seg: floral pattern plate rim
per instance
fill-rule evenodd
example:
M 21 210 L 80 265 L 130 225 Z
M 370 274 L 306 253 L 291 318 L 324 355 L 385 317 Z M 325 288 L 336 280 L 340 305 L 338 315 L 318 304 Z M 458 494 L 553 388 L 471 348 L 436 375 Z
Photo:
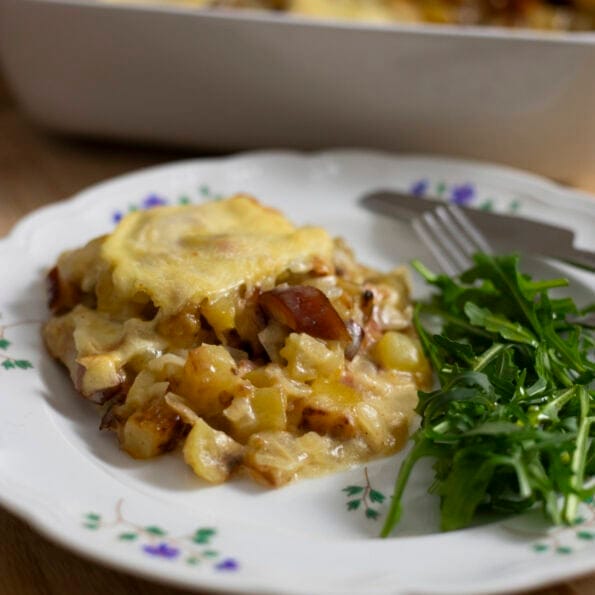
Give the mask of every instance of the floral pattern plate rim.
M 344 150 L 319 153 L 257 152 L 225 158 L 193 160 L 140 171 L 91 187 L 70 200 L 46 207 L 24 218 L 0 245 L 4 281 L 0 298 L 0 503 L 50 538 L 90 558 L 130 572 L 187 587 L 241 593 L 280 593 L 302 595 L 317 593 L 485 593 L 528 588 L 595 570 L 595 513 L 592 503 L 584 503 L 583 517 L 576 527 L 552 529 L 536 514 L 490 520 L 466 530 L 445 534 L 437 533 L 437 502 L 425 493 L 430 471 L 422 466 L 414 476 L 405 499 L 405 516 L 394 538 L 376 539 L 400 455 L 271 492 L 240 479 L 215 488 L 201 484 L 174 453 L 150 462 L 132 460 L 118 450 L 114 437 L 97 431 L 98 420 L 92 406 L 75 395 L 62 369 L 45 354 L 39 332 L 45 311 L 44 274 L 60 252 L 110 230 L 126 211 L 163 204 L 199 202 L 244 190 L 281 209 L 295 222 L 320 224 L 349 241 L 362 261 L 384 269 L 415 257 L 434 263 L 407 225 L 364 211 L 358 204 L 359 196 L 384 186 L 411 191 L 417 195 L 431 194 L 473 207 L 511 212 L 573 227 L 579 246 L 595 249 L 595 202 L 588 195 L 564 189 L 543 179 L 508 168 L 434 157 L 400 156 L 365 151 Z M 531 272 L 569 275 L 576 300 L 587 302 L 595 289 L 594 277 L 559 264 L 522 257 Z

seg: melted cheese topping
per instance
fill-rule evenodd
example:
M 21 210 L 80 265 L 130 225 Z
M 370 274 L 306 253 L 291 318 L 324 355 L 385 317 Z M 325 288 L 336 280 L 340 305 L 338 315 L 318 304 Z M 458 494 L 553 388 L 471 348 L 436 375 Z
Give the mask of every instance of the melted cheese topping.
M 168 207 L 155 210 L 139 211 L 129 214 L 106 240 L 101 248 L 101 256 L 113 269 L 113 281 L 116 292 L 124 299 L 131 299 L 138 293 L 147 294 L 155 305 L 167 313 L 176 312 L 188 303 L 214 302 L 221 296 L 243 284 L 250 286 L 265 278 L 274 277 L 286 270 L 309 271 L 316 260 L 331 258 L 333 247 L 331 238 L 322 228 L 312 227 L 296 228 L 277 211 L 263 206 L 248 196 L 239 195 L 228 199 L 195 206 Z

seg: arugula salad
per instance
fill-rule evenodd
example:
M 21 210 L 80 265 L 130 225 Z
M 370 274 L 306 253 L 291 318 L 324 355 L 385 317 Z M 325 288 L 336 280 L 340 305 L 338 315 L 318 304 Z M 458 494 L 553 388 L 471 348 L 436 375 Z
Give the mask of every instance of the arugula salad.
M 579 503 L 595 492 L 588 482 L 595 472 L 595 358 L 595 332 L 582 317 L 595 309 L 595 304 L 580 311 L 572 299 L 551 296 L 551 290 L 568 285 L 565 279 L 537 281 L 520 272 L 517 255 L 495 256 L 479 253 L 474 256 L 474 266 L 457 278 L 434 274 L 417 261 L 412 265 L 437 291 L 428 303 L 418 304 L 414 317 L 419 336 L 436 372 L 439 388 L 430 392 L 420 392 L 417 410 L 422 423 L 413 436 L 413 446 L 399 469 L 390 510 L 381 534 L 386 537 L 393 531 L 402 513 L 402 496 L 412 469 L 424 456 L 433 458 L 435 477 L 429 491 L 441 497 L 441 530 L 454 530 L 470 525 L 479 511 L 521 512 L 538 504 L 555 524 L 572 524 L 577 518 Z M 440 332 L 430 330 L 438 321 Z

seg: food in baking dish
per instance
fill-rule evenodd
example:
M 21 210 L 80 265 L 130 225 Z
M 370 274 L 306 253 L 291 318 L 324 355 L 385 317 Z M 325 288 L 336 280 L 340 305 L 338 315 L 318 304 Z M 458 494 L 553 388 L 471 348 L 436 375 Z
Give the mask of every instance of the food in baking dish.
M 115 430 L 122 448 L 135 458 L 150 458 L 181 445 L 184 458 L 198 476 L 214 484 L 224 481 L 235 471 L 243 470 L 265 485 L 280 486 L 299 477 L 316 475 L 398 450 L 406 441 L 419 388 L 428 385 L 431 373 L 411 324 L 411 306 L 407 273 L 402 267 L 383 275 L 357 263 L 345 243 L 317 227 L 295 227 L 282 214 L 243 194 L 223 200 L 180 207 L 162 207 L 128 214 L 111 234 L 93 240 L 83 247 L 62 254 L 48 276 L 51 317 L 43 329 L 49 352 L 66 366 L 77 391 L 101 408 L 101 428 Z
M 129 3 L 136 2 L 145 3 L 150 2 L 175 4 L 205 8 L 237 8 L 279 11 L 316 18 L 340 19 L 377 22 L 422 23 L 498 26 L 532 28 L 546 30 L 595 30 L 595 0 L 107 0 Z

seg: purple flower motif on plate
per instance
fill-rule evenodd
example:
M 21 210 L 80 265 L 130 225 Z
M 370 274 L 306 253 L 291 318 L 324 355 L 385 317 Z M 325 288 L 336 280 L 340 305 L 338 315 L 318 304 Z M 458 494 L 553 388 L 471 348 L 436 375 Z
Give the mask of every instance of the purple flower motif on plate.
M 412 195 L 416 196 L 421 197 L 427 192 L 429 184 L 428 180 L 423 179 L 417 181 L 411 186 L 410 191 Z
M 451 193 L 451 202 L 457 205 L 462 206 L 466 206 L 470 204 L 474 200 L 475 196 L 475 190 L 472 185 L 467 183 L 461 185 L 453 186 Z
M 138 208 L 145 209 L 150 209 L 155 207 L 162 206 L 169 204 L 169 201 L 165 198 L 153 193 L 148 195 L 140 202 L 140 206 L 134 205 L 129 206 L 128 212 L 132 212 L 138 210 Z M 115 211 L 112 215 L 112 220 L 114 224 L 118 224 L 123 218 L 126 212 L 122 211 Z
M 173 559 L 177 557 L 180 553 L 179 549 L 169 546 L 166 542 L 162 542 L 157 545 L 146 545 L 142 548 L 144 552 L 153 556 L 166 558 L 169 559 Z
M 237 561 L 231 558 L 228 558 L 215 565 L 216 570 L 223 571 L 234 571 L 238 569 L 239 565 Z
M 156 194 L 151 194 L 143 199 L 142 204 L 142 208 L 149 209 L 154 207 L 167 205 L 168 203 L 167 199 L 161 197 Z

